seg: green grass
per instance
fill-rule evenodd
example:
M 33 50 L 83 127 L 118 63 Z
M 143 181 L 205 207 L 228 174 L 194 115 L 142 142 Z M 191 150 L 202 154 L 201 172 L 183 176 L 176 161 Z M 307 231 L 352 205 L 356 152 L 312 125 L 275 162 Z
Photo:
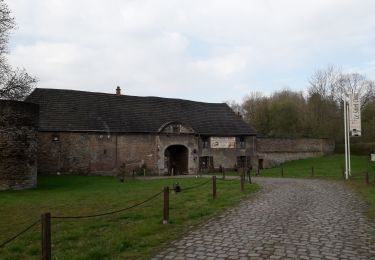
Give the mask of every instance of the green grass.
M 281 169 L 283 169 L 284 177 L 312 177 L 312 167 L 314 167 L 314 177 L 321 177 L 339 179 L 343 179 L 342 171 L 345 164 L 344 159 L 344 155 L 337 154 L 326 156 L 306 159 L 288 162 L 285 163 L 280 166 L 273 168 L 269 169 L 265 169 L 261 171 L 261 176 L 276 177 L 281 177 Z M 365 156 L 351 156 L 352 172 L 352 178 L 364 178 L 364 172 L 368 170 L 370 177 L 375 178 L 375 162 L 370 161 L 369 157 Z
M 161 195 L 154 200 L 134 209 L 107 216 L 87 219 L 52 219 L 52 254 L 54 259 L 95 259 L 112 258 L 145 259 L 158 250 L 169 241 L 182 235 L 186 230 L 234 205 L 247 195 L 258 190 L 258 186 L 246 184 L 245 192 L 241 193 L 239 181 L 217 181 L 217 200 L 212 199 L 211 182 L 198 188 L 176 194 L 170 193 L 170 224 L 162 225 L 163 204 Z M 20 191 L 0 192 L 0 243 L 39 218 L 41 213 L 51 212 L 52 216 L 86 215 L 99 213 L 123 208 L 139 202 L 162 190 L 163 186 L 171 186 L 178 181 L 183 188 L 201 183 L 207 180 L 202 178 L 144 180 L 127 180 L 122 184 L 115 177 L 73 176 L 48 176 L 39 178 L 38 188 L 33 190 Z M 40 259 L 40 226 L 39 224 L 0 250 L 1 259 Z

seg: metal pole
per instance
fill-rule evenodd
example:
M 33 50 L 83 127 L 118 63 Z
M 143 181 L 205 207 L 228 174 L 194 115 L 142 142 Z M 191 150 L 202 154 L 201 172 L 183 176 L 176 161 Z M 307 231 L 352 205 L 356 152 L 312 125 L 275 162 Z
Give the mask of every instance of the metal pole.
M 347 119 L 346 100 L 346 97 L 344 97 L 344 125 L 345 143 L 345 179 L 348 179 L 348 141 L 347 126 L 348 128 Z
M 163 214 L 164 212 L 163 220 L 163 224 L 168 224 L 169 222 L 169 188 L 170 187 L 166 186 L 164 188 L 164 203 Z
M 51 214 L 49 213 L 45 213 L 41 215 L 41 222 L 42 242 L 42 260 L 50 260 L 51 258 Z
M 349 106 L 348 104 L 347 113 L 347 132 L 348 148 L 348 175 L 351 176 L 351 164 L 350 147 L 350 125 L 349 127 L 350 123 L 350 113 Z

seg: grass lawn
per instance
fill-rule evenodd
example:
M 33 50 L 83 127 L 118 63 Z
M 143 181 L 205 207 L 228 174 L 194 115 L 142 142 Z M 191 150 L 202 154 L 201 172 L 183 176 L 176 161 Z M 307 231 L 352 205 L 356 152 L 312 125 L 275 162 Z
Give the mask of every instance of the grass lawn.
M 312 167 L 314 167 L 314 177 L 321 177 L 338 179 L 342 179 L 342 170 L 345 164 L 344 155 L 338 154 L 326 156 L 306 159 L 288 162 L 278 167 L 273 168 L 269 169 L 265 169 L 261 171 L 261 176 L 266 176 L 281 177 L 281 169 L 283 168 L 284 177 L 311 177 Z M 370 175 L 370 179 L 375 179 L 375 162 L 370 161 L 369 157 L 365 156 L 357 156 L 353 155 L 351 158 L 352 178 L 364 178 L 364 172 L 368 171 Z
M 211 182 L 203 186 L 193 189 L 184 191 L 184 188 L 205 182 L 205 178 L 143 180 L 127 180 L 123 184 L 113 177 L 75 176 L 47 176 L 39 178 L 38 189 L 22 191 L 0 192 L 0 244 L 39 218 L 41 213 L 50 212 L 52 216 L 88 215 L 110 211 L 127 207 L 140 202 L 162 190 L 163 186 L 172 187 L 173 183 L 179 182 L 183 192 L 175 194 L 170 192 L 170 224 L 162 225 L 163 211 L 163 198 L 162 194 L 153 200 L 133 209 L 107 216 L 84 219 L 52 219 L 52 258 L 57 259 L 97 259 L 110 258 L 145 259 L 158 250 L 167 242 L 176 238 L 189 228 L 236 204 L 247 195 L 258 190 L 258 186 L 246 184 L 244 192 L 240 192 L 240 181 L 217 181 L 217 200 L 212 199 Z M 39 224 L 0 250 L 1 259 L 40 259 L 40 224 Z

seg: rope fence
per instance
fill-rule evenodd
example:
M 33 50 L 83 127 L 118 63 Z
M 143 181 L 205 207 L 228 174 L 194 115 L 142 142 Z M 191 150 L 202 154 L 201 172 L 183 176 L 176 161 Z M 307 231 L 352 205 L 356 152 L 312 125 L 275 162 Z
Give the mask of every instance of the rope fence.
M 26 228 L 19 232 L 17 234 L 3 242 L 3 243 L 0 244 L 0 248 L 2 248 L 3 247 L 17 238 L 28 231 L 29 230 L 35 226 L 40 222 L 39 218 L 38 220 L 34 222 L 30 225 L 26 227 Z
M 0 244 L 0 249 L 4 247 L 31 229 L 38 224 L 41 223 L 41 242 L 42 247 L 41 254 L 42 254 L 41 259 L 44 260 L 51 260 L 51 239 L 51 219 L 79 219 L 99 217 L 110 215 L 122 212 L 136 208 L 142 205 L 155 199 L 160 195 L 163 194 L 163 219 L 162 224 L 169 224 L 169 195 L 171 191 L 168 186 L 165 186 L 162 191 L 156 193 L 144 200 L 140 202 L 130 206 L 112 211 L 89 215 L 69 216 L 53 216 L 48 212 L 42 214 L 40 218 L 10 238 L 6 240 Z M 180 190 L 180 192 L 188 191 L 199 188 L 212 182 L 212 193 L 213 199 L 216 199 L 216 177 L 215 175 L 210 179 L 203 182 Z M 230 181 L 240 180 L 241 187 L 241 191 L 244 191 L 245 176 L 244 174 L 235 178 L 227 179 Z
M 128 210 L 135 208 L 144 204 L 154 199 L 158 196 L 164 192 L 162 191 L 153 195 L 145 200 L 141 202 L 125 208 L 113 211 L 91 215 L 75 216 L 53 216 L 50 218 L 55 219 L 75 219 L 88 218 L 104 216 L 114 214 Z
M 202 183 L 188 187 L 183 189 L 183 191 L 188 191 L 193 189 L 198 188 L 207 184 L 211 181 L 209 178 L 208 180 Z
M 288 174 L 288 168 L 280 167 L 280 173 L 279 171 L 280 177 L 288 177 L 288 175 L 292 177 L 310 177 L 315 178 L 313 177 L 326 178 L 338 178 L 345 179 L 345 173 L 342 167 L 340 171 L 338 174 L 334 175 L 321 174 L 317 174 L 317 169 L 313 165 L 310 169 L 302 168 L 299 170 L 297 170 L 293 168 L 292 172 L 298 172 L 298 174 Z M 357 173 L 352 172 L 354 176 L 349 176 L 349 180 L 364 180 L 366 184 L 370 184 L 370 174 L 368 170 L 361 172 L 355 172 Z M 319 170 L 322 171 L 322 169 Z M 275 172 L 272 173 L 275 174 Z

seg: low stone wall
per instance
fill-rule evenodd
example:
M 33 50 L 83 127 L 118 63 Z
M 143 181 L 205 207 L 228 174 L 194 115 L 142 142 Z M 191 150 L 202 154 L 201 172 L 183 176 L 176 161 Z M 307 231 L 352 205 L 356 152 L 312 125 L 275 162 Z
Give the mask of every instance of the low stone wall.
M 270 168 L 281 164 L 288 161 L 303 159 L 320 156 L 333 153 L 335 149 L 335 144 L 333 140 L 325 139 L 310 139 L 308 138 L 292 139 L 264 138 L 257 138 L 257 151 L 258 163 L 262 163 L 264 168 Z
M 36 187 L 37 181 L 37 130 L 39 109 L 38 105 L 24 102 L 0 100 L 0 190 L 17 189 L 23 189 Z

